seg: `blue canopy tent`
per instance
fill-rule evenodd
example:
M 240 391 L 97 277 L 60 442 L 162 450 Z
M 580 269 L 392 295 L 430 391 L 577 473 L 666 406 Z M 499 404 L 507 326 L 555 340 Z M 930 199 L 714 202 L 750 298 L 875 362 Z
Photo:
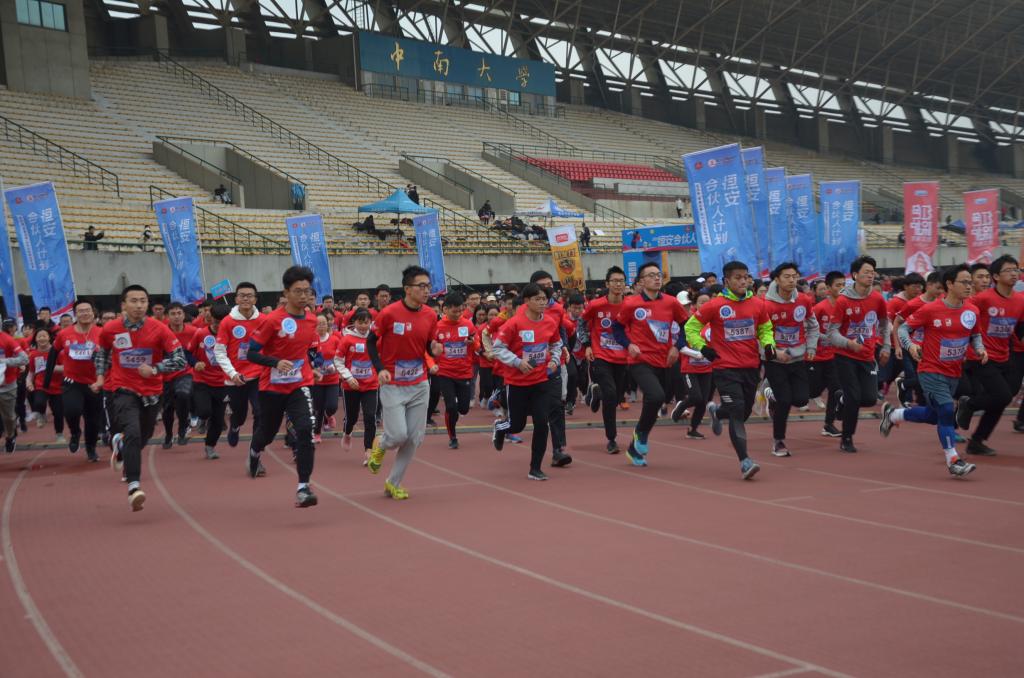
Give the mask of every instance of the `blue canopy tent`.
M 519 216 L 536 217 L 541 217 L 549 219 L 556 218 L 583 218 L 583 213 L 565 210 L 559 207 L 553 199 L 549 198 L 543 203 L 535 209 L 518 211 L 515 214 Z
M 403 190 L 399 189 L 387 198 L 358 208 L 358 213 L 393 213 L 397 215 L 408 214 L 423 214 L 436 211 L 432 208 L 425 207 L 413 202 Z

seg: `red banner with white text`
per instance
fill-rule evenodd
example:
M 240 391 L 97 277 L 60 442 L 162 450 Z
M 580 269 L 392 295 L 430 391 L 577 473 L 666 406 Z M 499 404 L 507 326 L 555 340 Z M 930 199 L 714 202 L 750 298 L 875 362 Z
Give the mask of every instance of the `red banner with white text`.
M 993 253 L 999 245 L 999 189 L 987 189 L 964 193 L 965 217 L 965 233 L 968 249 L 968 263 L 973 264 L 979 261 L 988 264 L 994 259 Z
M 905 273 L 915 272 L 925 275 L 934 269 L 933 262 L 938 243 L 938 225 L 939 215 L 938 204 L 939 182 L 912 182 L 903 184 L 904 193 Z

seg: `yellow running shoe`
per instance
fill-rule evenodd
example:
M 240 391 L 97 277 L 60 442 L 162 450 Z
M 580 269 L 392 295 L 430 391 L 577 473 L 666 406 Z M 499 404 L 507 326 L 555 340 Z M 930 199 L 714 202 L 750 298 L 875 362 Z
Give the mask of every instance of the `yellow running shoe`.
M 381 436 L 378 435 L 374 440 L 372 449 L 370 451 L 367 466 L 371 473 L 375 475 L 379 473 L 386 451 L 381 444 Z
M 409 494 L 405 489 L 400 486 L 396 486 L 387 481 L 385 483 L 385 491 L 386 495 L 396 500 L 404 500 L 409 498 Z

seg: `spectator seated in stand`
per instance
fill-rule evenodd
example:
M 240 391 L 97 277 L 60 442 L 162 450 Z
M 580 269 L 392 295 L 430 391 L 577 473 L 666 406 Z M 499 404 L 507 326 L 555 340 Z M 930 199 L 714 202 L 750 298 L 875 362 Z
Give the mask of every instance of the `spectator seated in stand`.
M 495 213 L 488 199 L 486 200 L 482 207 L 478 211 L 478 216 L 482 224 L 487 224 L 494 219 Z
M 373 214 L 369 214 L 363 222 L 357 222 L 353 223 L 353 229 L 358 232 L 365 232 L 371 234 L 375 233 L 375 226 Z

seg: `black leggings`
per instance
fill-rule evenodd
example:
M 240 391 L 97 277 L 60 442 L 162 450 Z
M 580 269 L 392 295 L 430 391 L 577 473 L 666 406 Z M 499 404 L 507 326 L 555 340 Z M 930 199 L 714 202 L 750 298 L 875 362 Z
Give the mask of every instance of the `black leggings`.
M 65 380 L 62 389 L 64 415 L 70 435 L 74 438 L 80 438 L 82 434 L 82 424 L 80 420 L 84 419 L 84 440 L 87 451 L 95 451 L 100 432 L 105 423 L 104 395 L 94 392 L 85 384 Z
M 31 393 L 32 399 L 32 410 L 40 415 L 44 415 L 48 404 L 52 414 L 53 425 L 55 432 L 59 435 L 63 434 L 64 428 L 64 413 L 63 400 L 61 394 L 48 394 L 38 388 Z
M 435 376 L 434 380 L 445 404 L 445 423 L 449 437 L 453 439 L 457 437 L 456 428 L 459 416 L 468 414 L 472 395 L 472 384 L 470 379 L 458 379 L 442 376 Z
M 209 447 L 215 447 L 223 431 L 224 425 L 224 417 L 227 404 L 225 400 L 227 388 L 222 386 L 215 387 L 203 383 L 195 382 L 193 386 L 192 402 L 194 415 L 207 422 L 207 429 L 205 439 L 205 445 Z
M 809 397 L 819 397 L 823 390 L 827 389 L 827 398 L 824 419 L 826 425 L 833 424 L 836 416 L 836 400 L 840 387 L 834 359 L 824 361 L 808 363 L 809 391 Z
M 663 367 L 654 367 L 645 363 L 630 365 L 629 372 L 643 393 L 643 403 L 641 413 L 636 427 L 636 431 L 642 441 L 646 441 L 646 436 L 653 428 L 657 420 L 660 410 L 666 399 L 664 387 L 667 368 Z
M 376 435 L 376 412 L 378 400 L 378 390 L 364 391 L 344 390 L 345 419 L 343 432 L 346 436 L 351 435 L 359 415 L 360 409 L 362 409 L 364 430 L 363 435 L 364 449 L 371 449 Z
M 326 417 L 333 416 L 337 411 L 339 406 L 340 384 L 330 384 L 328 385 L 315 385 L 311 387 L 315 419 L 314 433 L 318 435 L 322 433 L 323 424 Z
M 761 373 L 758 368 L 725 368 L 713 370 L 714 383 L 720 395 L 721 403 L 718 410 L 719 418 L 726 418 L 729 422 L 729 436 L 738 458 L 742 461 L 747 458 L 747 437 L 744 424 L 751 414 Z
M 602 416 L 606 438 L 610 441 L 614 441 L 617 435 L 616 418 L 618 404 L 621 402 L 626 388 L 627 376 L 627 365 L 612 363 L 599 359 L 595 359 L 591 366 L 593 381 L 599 385 L 601 396 Z
M 987 440 L 994 430 L 1005 409 L 1012 401 L 1017 390 L 1010 390 L 1015 385 L 1020 388 L 1015 376 L 1015 370 L 1010 362 L 989 362 L 983 365 L 976 361 L 965 362 L 965 372 L 969 375 L 971 392 L 971 409 L 984 412 L 979 421 L 972 438 L 981 441 Z
M 261 453 L 277 434 L 286 414 L 294 432 L 296 444 L 294 448 L 298 482 L 309 483 L 314 464 L 313 426 L 314 422 L 312 396 L 309 387 L 300 387 L 288 393 L 265 391 L 259 392 L 259 418 L 255 423 L 251 449 L 255 453 Z
M 876 404 L 878 391 L 877 378 L 877 368 L 874 361 L 862 361 L 849 358 L 845 356 L 837 355 L 834 360 L 838 379 L 841 385 L 841 392 L 843 401 L 842 418 L 842 438 L 847 439 L 852 438 L 856 431 L 860 407 L 872 407 Z
M 189 424 L 189 415 L 192 397 L 193 379 L 191 375 L 181 375 L 171 381 L 165 382 L 162 399 L 162 419 L 165 431 L 165 441 L 170 441 L 173 436 L 173 425 L 176 414 L 178 418 L 178 437 L 184 437 Z
M 706 411 L 707 403 L 710 399 L 712 387 L 712 373 L 682 373 L 680 382 L 685 385 L 686 394 L 684 407 L 693 407 L 690 422 L 690 428 L 695 431 L 700 424 Z
M 546 441 L 548 434 L 551 390 L 547 381 L 529 386 L 507 385 L 508 412 L 510 425 L 506 434 L 515 434 L 525 430 L 527 417 L 532 417 L 533 423 L 530 469 L 534 471 L 540 471 L 546 449 Z
M 258 377 L 239 385 L 227 386 L 230 407 L 231 407 L 230 428 L 240 429 L 247 420 L 250 403 L 253 411 L 253 420 L 258 423 L 260 417 L 259 382 Z
M 486 402 L 494 390 L 494 383 L 493 368 L 480 366 L 478 374 L 479 384 L 478 400 Z
M 801 360 L 790 363 L 765 362 L 765 372 L 775 400 L 773 422 L 773 437 L 777 440 L 785 440 L 789 414 L 792 407 L 802 407 L 808 404 L 809 396 L 809 381 L 806 361 Z

